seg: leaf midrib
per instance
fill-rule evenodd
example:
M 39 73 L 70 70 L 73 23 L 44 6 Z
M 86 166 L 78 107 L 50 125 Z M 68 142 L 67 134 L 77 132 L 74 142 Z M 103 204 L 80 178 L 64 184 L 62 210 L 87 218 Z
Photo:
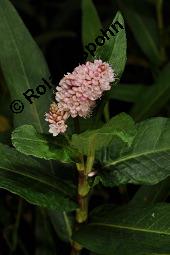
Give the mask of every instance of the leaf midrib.
M 39 139 L 35 139 L 31 138 L 33 139 L 29 138 L 27 138 L 23 137 L 25 138 L 21 137 L 17 136 L 18 137 L 14 137 L 11 139 L 15 142 L 13 143 L 18 143 L 17 140 L 25 140 L 30 141 L 43 143 L 48 145 L 48 142 L 42 139 L 43 140 Z M 18 134 L 14 132 L 14 135 Z
M 154 154 L 167 151 L 170 151 L 170 148 L 164 148 L 160 150 L 156 150 L 152 151 L 154 150 L 151 151 L 147 151 L 143 153 L 135 154 L 134 155 L 130 157 L 131 156 L 127 156 L 123 157 L 118 160 L 113 161 L 113 162 L 106 165 L 104 166 L 107 167 L 111 165 L 115 165 L 118 164 L 127 160 L 129 160 L 143 156 L 148 156 L 146 155 Z
M 72 230 L 68 217 L 65 211 L 63 211 L 63 215 L 65 223 L 67 233 L 68 233 L 69 240 L 71 240 Z
M 91 226 L 100 226 L 114 228 L 122 229 L 126 229 L 132 231 L 144 232 L 157 234 L 161 234 L 170 236 L 170 233 L 166 232 L 159 231 L 155 230 L 146 229 L 142 228 L 133 227 L 118 225 L 103 223 L 92 223 L 88 225 Z
M 27 179 L 31 179 L 38 182 L 46 185 L 53 188 L 66 195 L 70 197 L 71 197 L 69 193 L 65 192 L 65 190 L 63 190 L 56 185 L 56 186 L 51 183 L 49 183 L 41 179 L 36 178 L 32 176 L 25 174 L 20 173 L 22 172 L 15 171 L 13 168 L 12 170 L 6 167 L 1 167 L 0 165 L 0 169 L 5 170 L 9 172 L 10 172 L 20 175 L 18 176 L 23 176 L 29 178 Z

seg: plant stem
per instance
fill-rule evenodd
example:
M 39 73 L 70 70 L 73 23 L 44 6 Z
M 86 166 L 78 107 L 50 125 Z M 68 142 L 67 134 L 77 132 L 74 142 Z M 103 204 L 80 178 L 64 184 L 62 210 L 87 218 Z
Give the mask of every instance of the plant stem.
M 79 208 L 77 210 L 76 215 L 76 219 L 77 223 L 81 224 L 82 223 L 86 221 L 88 217 L 88 196 L 89 190 L 88 179 L 87 181 L 88 176 L 86 175 L 85 171 L 79 171 L 78 191 L 78 200 Z
M 88 220 L 88 206 L 89 194 L 90 188 L 88 182 L 88 174 L 92 169 L 94 160 L 94 156 L 90 155 L 87 158 L 86 164 L 84 164 L 84 159 L 82 155 L 81 160 L 81 162 L 76 164 L 78 172 L 78 193 L 77 198 L 79 207 L 76 212 L 76 230 L 79 229 L 80 225 Z M 77 243 L 76 242 L 72 242 L 72 247 L 71 254 L 69 255 L 79 255 L 82 249 L 82 247 Z
M 87 157 L 86 164 L 84 161 L 84 156 L 82 155 L 80 156 L 79 161 L 76 165 L 78 173 L 78 188 L 77 201 L 79 206 L 77 210 L 76 211 L 76 221 L 75 230 L 78 230 L 81 224 L 87 221 L 88 217 L 88 207 L 89 195 L 90 187 L 88 183 L 88 173 L 90 173 L 93 167 L 94 159 L 94 154 L 92 150 Z M 72 247 L 70 255 L 77 255 L 81 254 L 82 246 L 77 243 L 73 241 L 72 240 L 71 245 Z M 78 119 L 74 119 L 74 124 L 76 133 L 80 133 L 80 128 L 79 121 Z

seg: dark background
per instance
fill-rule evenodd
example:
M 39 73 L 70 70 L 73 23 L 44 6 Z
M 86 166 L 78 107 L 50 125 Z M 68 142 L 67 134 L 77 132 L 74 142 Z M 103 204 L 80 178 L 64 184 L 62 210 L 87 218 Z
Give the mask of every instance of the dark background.
M 82 15 L 81 6 L 81 1 L 77 0 L 18 0 L 11 0 L 32 35 L 42 50 L 47 60 L 53 78 L 57 85 L 59 81 L 65 73 L 70 72 L 80 63 L 82 63 L 83 55 L 83 51 L 81 35 L 81 19 Z M 45 255 L 52 254 L 69 254 L 65 243 L 60 242 L 58 237 L 45 215 L 41 212 L 38 224 L 36 215 L 38 215 L 35 207 L 6 191 L 0 190 L 0 255 L 17 254 L 34 254 L 39 255 L 40 253 Z M 122 84 L 143 84 L 149 87 L 154 81 L 155 72 L 153 70 L 153 66 L 135 39 L 133 32 L 125 19 L 128 46 L 127 53 L 127 64 L 121 80 Z M 0 119 L 0 142 L 8 142 L 12 125 L 12 117 L 7 107 L 9 96 L 7 90 L 0 81 L 0 93 L 6 96 L 1 100 Z M 109 0 L 96 0 L 94 2 L 104 27 L 111 23 L 116 12 L 120 8 L 119 1 Z M 165 0 L 163 7 L 164 30 L 161 31 L 160 42 L 166 49 L 166 58 L 159 66 L 160 71 L 169 60 L 170 32 L 170 1 Z M 116 188 L 114 189 L 107 189 L 99 190 L 94 197 L 90 205 L 91 209 L 95 205 L 99 204 L 104 200 L 108 202 L 110 201 L 116 204 L 121 204 L 125 202 Z M 141 1 L 134 1 L 134 7 L 143 15 L 147 17 L 147 15 L 152 16 L 156 21 L 155 0 Z M 123 111 L 129 113 L 134 103 L 112 99 L 110 105 L 110 115 L 113 116 L 118 113 Z M 18 204 L 22 203 L 22 212 L 20 216 L 20 221 L 18 229 L 18 235 L 16 249 L 12 249 L 11 245 L 14 241 L 14 227 L 16 227 L 16 218 L 18 214 Z M 152 115 L 154 116 L 169 116 L 170 110 L 170 105 L 169 102 Z M 45 241 L 41 233 L 41 226 L 47 222 L 47 226 L 50 226 L 50 232 L 46 231 Z M 128 188 L 130 199 L 138 188 L 130 184 Z M 147 12 L 139 5 L 147 6 Z M 50 251 L 52 246 L 54 246 L 55 252 Z M 52 243 L 55 239 L 55 245 Z

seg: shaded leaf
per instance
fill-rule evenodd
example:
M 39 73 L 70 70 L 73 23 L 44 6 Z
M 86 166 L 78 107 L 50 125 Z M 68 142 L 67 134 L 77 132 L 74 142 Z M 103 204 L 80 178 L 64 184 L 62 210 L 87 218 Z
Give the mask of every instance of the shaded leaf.
M 133 208 L 126 206 L 116 209 L 110 206 L 109 210 L 105 210 L 93 216 L 91 222 L 87 225 L 81 228 L 78 232 L 73 235 L 73 240 L 77 241 L 86 248 L 100 254 L 112 255 L 115 254 L 119 255 L 140 254 L 150 254 L 157 253 L 159 254 L 170 253 L 170 204 L 157 204 L 151 206 L 145 207 L 141 207 Z
M 141 49 L 144 53 L 154 65 L 159 65 L 161 62 L 161 58 L 160 54 L 158 40 L 159 42 L 159 33 L 157 27 L 156 21 L 153 17 L 152 13 L 149 9 L 149 5 L 144 2 L 137 1 L 131 0 L 118 0 L 119 6 L 120 8 L 123 12 L 125 18 L 126 18 L 129 25 L 137 42 L 141 48 Z
M 99 16 L 98 17 L 97 11 L 92 1 L 93 0 L 82 0 L 82 35 L 83 45 L 85 46 L 94 41 L 95 39 L 99 34 L 101 27 L 102 27 Z
M 146 185 L 145 185 L 139 188 L 132 200 L 131 199 L 130 204 L 136 206 L 136 205 L 149 204 L 157 202 L 161 202 L 166 200 L 166 199 L 170 194 L 170 177 L 169 177 L 158 184 L 150 186 Z
M 134 85 L 128 84 L 119 84 L 119 85 L 115 87 L 109 92 L 109 96 L 111 99 L 115 99 L 127 102 L 137 102 L 139 101 L 141 96 L 145 93 L 146 93 L 148 89 L 147 86 L 142 85 L 138 84 L 132 84 Z
M 170 62 L 160 73 L 155 83 L 150 87 L 148 89 L 144 94 L 143 92 L 134 106 L 131 111 L 132 117 L 133 115 L 136 120 L 141 120 L 148 117 L 152 116 L 157 113 L 158 113 L 161 108 L 167 104 L 170 98 L 170 84 L 169 80 L 170 66 Z
M 70 242 L 71 240 L 73 224 L 74 219 L 73 219 L 72 215 L 71 215 L 64 211 L 62 212 L 58 212 L 50 210 L 48 210 L 48 213 L 50 217 L 52 224 L 56 232 L 60 239 L 66 242 Z
M 36 161 L 33 157 L 25 156 L 14 149 L 0 143 L 0 158 L 1 156 L 0 165 L 0 187 L 5 189 L 26 199 L 27 201 L 36 205 L 47 207 L 56 210 L 62 210 L 71 211 L 75 209 L 76 205 L 74 201 L 75 190 L 72 185 L 70 186 L 68 182 L 65 182 L 50 174 L 49 170 L 44 162 Z
M 37 95 L 36 88 L 39 84 L 43 85 L 42 77 L 48 80 L 49 76 L 49 71 L 47 65 L 41 52 L 23 23 L 21 19 L 12 5 L 10 1 L 6 0 L 2 0 L 0 6 L 0 49 L 1 47 L 0 56 L 0 65 L 2 69 L 5 80 L 10 92 L 11 100 L 21 100 L 24 105 L 24 109 L 22 113 L 14 115 L 14 121 L 16 126 L 23 124 L 31 124 L 35 126 L 37 130 L 41 132 L 46 131 L 47 125 L 44 120 L 44 114 L 47 110 L 50 102 L 50 97 L 52 93 L 52 89 L 47 88 L 46 84 L 46 93 L 35 100 L 33 104 L 30 104 L 22 94 L 29 89 L 33 89 L 35 94 Z

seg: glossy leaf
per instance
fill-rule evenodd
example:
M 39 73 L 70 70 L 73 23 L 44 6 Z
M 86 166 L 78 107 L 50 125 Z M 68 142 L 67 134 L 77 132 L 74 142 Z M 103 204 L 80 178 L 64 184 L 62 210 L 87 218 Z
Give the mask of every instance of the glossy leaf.
M 14 149 L 0 143 L 0 187 L 18 195 L 24 198 L 29 202 L 33 204 L 45 207 L 56 210 L 62 210 L 71 211 L 76 208 L 76 204 L 74 200 L 75 191 L 73 187 L 69 185 L 69 183 L 65 182 L 51 174 L 45 163 L 38 161 L 31 157 L 22 154 L 18 152 Z
M 153 118 L 142 122 L 137 125 L 137 133 L 133 141 L 132 145 L 128 148 L 126 147 L 122 148 L 118 156 L 115 159 L 114 151 L 116 146 L 114 143 L 108 147 L 100 153 L 98 153 L 98 157 L 104 165 L 105 167 L 98 178 L 100 178 L 103 184 L 107 186 L 111 186 L 123 184 L 127 183 L 142 184 L 155 184 L 170 176 L 170 163 L 169 165 L 170 157 L 170 119 L 159 117 L 161 118 Z
M 14 100 L 21 100 L 24 105 L 24 109 L 22 113 L 15 114 L 14 117 L 15 126 L 26 124 L 31 124 L 35 126 L 37 130 L 41 132 L 46 131 L 47 125 L 44 120 L 44 114 L 48 109 L 49 104 L 51 100 L 50 98 L 52 94 L 52 89 L 49 89 L 47 85 L 45 85 L 46 89 L 46 94 L 39 96 L 38 94 L 39 98 L 34 100 L 33 104 L 30 104 L 26 99 L 23 94 L 25 92 L 29 89 L 33 89 L 35 94 L 37 95 L 36 89 L 38 85 L 44 85 L 42 78 L 49 80 L 49 71 L 46 63 L 42 54 L 40 50 L 36 44 L 16 11 L 9 0 L 2 0 L 0 6 L 0 49 L 1 47 L 0 56 L 0 65 L 2 69 L 6 82 L 10 92 L 11 98 L 11 102 Z
M 99 129 L 98 129 L 87 131 L 78 135 L 74 134 L 72 137 L 72 145 L 81 153 L 85 155 L 88 155 L 95 152 L 100 150 L 104 147 L 108 146 L 112 141 L 114 137 L 117 137 L 130 146 L 131 142 L 132 143 L 135 131 L 134 127 L 134 123 L 130 116 L 124 113 L 122 113 L 114 117 L 108 122 Z
M 105 208 L 108 210 L 104 210 L 97 214 L 92 216 L 91 222 L 87 225 L 81 228 L 78 232 L 74 234 L 73 239 L 77 241 L 86 248 L 100 254 L 112 255 L 115 254 L 119 255 L 140 254 L 170 254 L 170 204 L 157 204 L 151 206 L 143 207 L 139 207 L 133 208 L 126 206 L 116 209 L 112 206 Z
M 170 84 L 169 80 L 170 66 L 170 62 L 160 73 L 155 83 L 150 87 L 148 89 L 145 94 L 143 92 L 134 106 L 131 111 L 132 116 L 137 120 L 141 120 L 148 117 L 152 116 L 159 112 L 161 108 L 163 108 L 168 102 L 170 98 Z
M 36 157 L 41 158 L 48 160 L 52 159 L 53 160 L 58 160 L 64 163 L 68 163 L 72 162 L 71 155 L 71 150 L 68 146 L 67 142 L 64 139 L 64 143 L 60 143 L 60 140 L 54 139 L 38 133 L 34 127 L 30 125 L 23 125 L 14 130 L 13 134 L 12 135 L 12 140 L 13 144 L 19 152 L 23 153 L 27 155 L 31 155 Z

